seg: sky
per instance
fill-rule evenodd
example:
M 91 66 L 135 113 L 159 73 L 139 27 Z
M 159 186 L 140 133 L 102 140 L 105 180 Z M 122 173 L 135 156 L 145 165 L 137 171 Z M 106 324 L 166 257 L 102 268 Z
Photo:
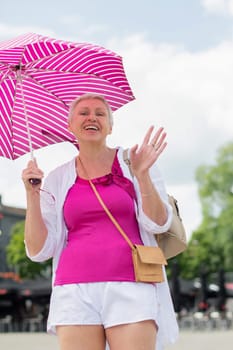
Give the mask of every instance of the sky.
M 28 32 L 32 32 L 56 38 L 77 42 L 90 42 L 106 47 L 122 56 L 127 77 L 136 99 L 114 113 L 114 130 L 108 141 L 109 146 L 131 147 L 136 143 L 140 144 L 149 126 L 154 125 L 156 129 L 162 125 L 167 133 L 168 146 L 157 162 L 164 179 L 168 192 L 177 198 L 188 238 L 198 226 L 202 219 L 195 172 L 200 165 L 213 165 L 219 148 L 232 141 L 233 129 L 232 117 L 233 109 L 233 0 L 147 0 L 138 2 L 134 0 L 120 0 L 116 1 L 92 0 L 41 1 L 35 6 L 30 1 L 22 0 L 16 5 L 15 1 L 9 0 L 1 3 L 0 24 L 0 42 Z M 20 174 L 30 158 L 28 154 L 14 161 L 0 158 L 0 193 L 4 205 L 26 208 L 25 194 Z M 55 167 L 75 156 L 74 146 L 63 142 L 35 152 L 35 156 L 40 167 L 46 175 Z

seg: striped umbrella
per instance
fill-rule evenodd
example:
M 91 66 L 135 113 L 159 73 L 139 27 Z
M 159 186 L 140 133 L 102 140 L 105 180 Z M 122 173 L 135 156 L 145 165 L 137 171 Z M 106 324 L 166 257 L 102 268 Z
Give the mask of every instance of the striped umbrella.
M 67 129 L 67 116 L 70 103 L 77 97 L 85 93 L 96 93 L 104 96 L 114 111 L 130 101 L 134 98 L 125 74 L 121 57 L 115 53 L 99 46 L 87 43 L 76 43 L 53 39 L 37 34 L 29 33 L 16 38 L 0 43 L 0 121 L 1 125 L 0 156 L 15 159 L 30 151 L 33 158 L 33 150 L 47 146 L 54 143 L 65 141 L 75 142 L 74 137 Z

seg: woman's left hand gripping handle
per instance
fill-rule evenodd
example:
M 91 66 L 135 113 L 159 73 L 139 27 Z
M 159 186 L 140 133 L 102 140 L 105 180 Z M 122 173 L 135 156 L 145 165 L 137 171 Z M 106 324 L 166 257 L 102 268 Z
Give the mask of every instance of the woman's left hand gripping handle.
M 23 170 L 22 175 L 22 179 L 24 183 L 26 190 L 31 190 L 32 188 L 36 189 L 40 188 L 41 182 L 44 175 L 42 171 L 42 170 L 39 169 L 35 158 L 34 159 L 29 161 L 27 165 L 26 169 Z

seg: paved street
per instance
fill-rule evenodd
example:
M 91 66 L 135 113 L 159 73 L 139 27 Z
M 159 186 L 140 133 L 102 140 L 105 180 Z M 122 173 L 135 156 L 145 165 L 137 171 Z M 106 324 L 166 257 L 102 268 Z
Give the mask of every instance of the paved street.
M 220 331 L 204 332 L 206 331 L 200 332 L 192 331 L 186 332 L 181 332 L 179 341 L 175 345 L 167 347 L 166 350 L 232 350 L 233 338 L 233 330 L 227 331 Z
M 231 350 L 233 342 L 233 330 L 228 331 L 196 332 L 195 331 L 191 332 L 181 332 L 179 341 L 174 345 L 168 347 L 164 350 Z M 56 336 L 51 336 L 44 333 L 0 333 L 0 349 L 3 350 L 48 350 L 58 350 L 58 345 Z

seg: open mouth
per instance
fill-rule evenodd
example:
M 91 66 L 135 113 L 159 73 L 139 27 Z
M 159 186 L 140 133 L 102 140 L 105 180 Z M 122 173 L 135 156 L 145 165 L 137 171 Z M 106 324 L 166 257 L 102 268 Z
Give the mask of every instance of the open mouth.
M 100 129 L 95 125 L 88 125 L 83 128 L 86 130 L 98 131 Z

